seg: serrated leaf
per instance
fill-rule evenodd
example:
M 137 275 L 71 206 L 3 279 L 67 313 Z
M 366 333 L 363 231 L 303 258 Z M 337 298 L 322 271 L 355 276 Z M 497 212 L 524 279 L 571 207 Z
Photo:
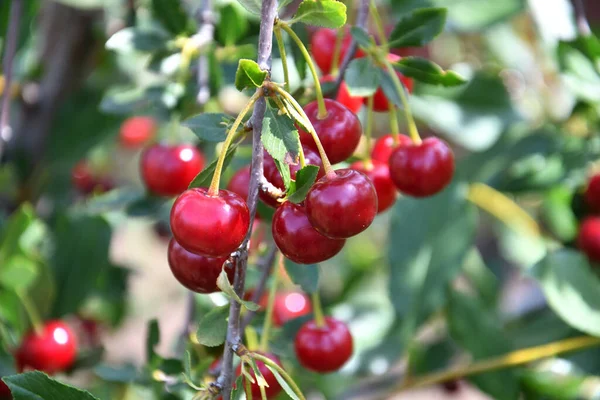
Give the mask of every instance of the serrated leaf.
M 215 171 L 218 160 L 216 159 L 210 164 L 193 179 L 188 188 L 209 187 L 213 175 Z M 233 158 L 239 144 L 234 142 L 228 149 L 224 161 L 223 166 L 223 170 L 225 170 Z
M 245 9 L 251 13 L 256 15 L 260 15 L 261 13 L 261 7 L 262 3 L 261 0 L 237 0 Z
M 235 301 L 251 311 L 257 311 L 261 308 L 259 305 L 251 301 L 242 300 L 235 291 L 229 280 L 228 276 L 224 269 L 223 269 L 217 279 L 217 285 L 221 290 L 224 293 L 235 299 Z
M 372 40 L 368 33 L 362 28 L 355 26 L 351 28 L 351 34 L 354 39 L 360 47 L 367 48 L 371 47 L 373 44 Z
M 294 203 L 301 203 L 305 198 L 316 179 L 319 171 L 319 167 L 314 165 L 305 165 L 305 167 L 297 171 L 295 181 L 292 186 L 294 190 L 288 197 L 288 200 Z
M 333 0 L 303 0 L 300 4 L 294 17 L 289 23 L 302 22 L 306 24 L 319 26 L 327 28 L 341 28 L 346 22 L 346 5 L 340 2 Z
M 231 395 L 231 400 L 237 400 L 241 399 L 244 393 L 244 387 L 243 389 L 244 379 L 242 375 L 241 375 L 237 377 L 232 390 Z
M 224 343 L 227 330 L 227 318 L 229 314 L 229 305 L 226 305 L 214 308 L 206 314 L 200 319 L 196 334 L 198 342 L 203 345 L 210 347 L 218 346 Z
M 247 59 L 241 59 L 239 62 L 235 77 L 235 85 L 237 89 L 241 91 L 248 88 L 259 88 L 267 77 L 268 71 L 263 71 L 255 61 Z
M 159 343 L 160 339 L 160 332 L 158 322 L 155 318 L 154 320 L 149 321 L 147 325 L 146 342 L 146 359 L 148 363 L 152 362 L 155 357 L 155 353 L 154 350 L 155 346 Z
M 99 400 L 86 391 L 59 382 L 38 371 L 34 371 L 21 374 L 8 376 L 2 378 L 11 390 L 14 400 Z
M 272 372 L 275 377 L 277 381 L 286 393 L 288 396 L 294 400 L 301 400 L 291 388 L 287 382 L 280 374 L 276 369 L 267 364 L 264 365 Z
M 364 58 L 355 59 L 350 62 L 344 76 L 344 80 L 351 96 L 360 97 L 368 97 L 374 94 L 381 83 L 382 70 L 375 65 L 370 57 L 362 57 Z
M 304 265 L 298 264 L 286 258 L 284 264 L 287 272 L 293 282 L 301 287 L 304 292 L 309 293 L 313 293 L 318 290 L 319 274 L 319 269 L 318 264 L 308 264 Z
M 453 71 L 445 71 L 438 65 L 429 60 L 417 57 L 404 57 L 394 64 L 394 67 L 404 75 L 418 80 L 425 83 L 449 87 L 463 85 L 467 81 L 461 76 Z
M 225 140 L 228 129 L 234 119 L 229 115 L 221 113 L 202 113 L 188 118 L 182 122 L 182 125 L 192 130 L 193 133 L 201 140 L 212 142 L 221 142 Z
M 15 255 L 9 259 L 0 271 L 0 285 L 5 287 L 14 291 L 25 290 L 32 284 L 38 276 L 38 269 L 35 262 L 21 255 Z
M 292 119 L 284 115 L 279 115 L 276 109 L 267 106 L 262 127 L 261 137 L 265 150 L 272 156 L 284 182 L 286 189 L 290 188 L 291 177 L 289 168 L 289 164 L 297 161 L 299 150 L 299 135 Z
M 389 39 L 389 45 L 391 48 L 400 47 L 421 47 L 428 43 L 439 34 L 443 31 L 445 25 L 447 12 L 446 8 L 425 8 L 418 9 L 407 15 L 402 16 L 394 28 Z

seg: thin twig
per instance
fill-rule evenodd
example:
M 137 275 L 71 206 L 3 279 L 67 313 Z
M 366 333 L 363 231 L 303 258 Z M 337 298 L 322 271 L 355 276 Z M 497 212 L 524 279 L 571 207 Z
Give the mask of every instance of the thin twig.
M 261 271 L 261 276 L 259 281 L 253 293 L 251 300 L 252 302 L 257 303 L 259 302 L 264 292 L 266 287 L 266 283 L 271 273 L 277 252 L 277 248 L 274 243 L 273 243 L 262 260 L 260 262 L 258 266 Z M 243 331 L 250 323 L 257 313 L 250 311 L 246 313 L 241 323 L 241 330 Z
M 205 51 L 202 51 L 198 59 L 197 80 L 198 87 L 197 102 L 201 106 L 205 104 L 210 98 L 209 73 L 209 64 L 208 57 Z M 213 39 L 214 33 L 214 17 L 212 7 L 212 0 L 204 0 L 201 7 L 198 11 L 198 20 L 201 26 L 197 35 L 202 37 L 202 42 L 210 43 Z
M 573 4 L 578 32 L 583 36 L 587 36 L 591 35 L 591 30 L 588 22 L 586 17 L 585 8 L 583 0 L 573 0 Z
M 263 147 L 261 139 L 262 124 L 266 109 L 266 101 L 262 96 L 256 103 L 251 119 L 253 130 L 253 145 L 249 190 L 247 202 L 250 210 L 250 221 L 254 221 L 257 206 L 260 181 L 263 174 Z M 230 302 L 230 308 L 227 333 L 227 342 L 224 350 L 222 362 L 222 370 L 217 380 L 217 385 L 221 388 L 223 399 L 230 399 L 233 381 L 233 354 L 241 343 L 240 312 L 241 306 L 233 297 Z M 277 0 L 264 0 L 262 6 L 257 61 L 261 69 L 270 70 L 271 63 L 272 43 L 274 23 L 277 13 Z M 238 261 L 233 286 L 238 296 L 243 297 L 248 254 L 248 244 L 252 229 L 251 225 L 244 241 L 240 247 Z
M 3 61 L 4 86 L 0 117 L 0 160 L 2 157 L 5 143 L 12 137 L 12 129 L 9 122 L 10 114 L 10 104 L 13 67 L 20 27 L 20 23 L 23 5 L 22 0 L 13 0 L 10 11 L 8 29 L 7 27 L 5 54 Z
M 342 81 L 343 81 L 345 72 L 349 64 L 354 57 L 358 48 L 356 40 L 352 38 L 350 45 L 340 66 L 338 75 L 335 84 L 334 88 L 333 93 L 337 93 Z M 366 29 L 369 13 L 369 0 L 361 0 L 355 26 L 362 29 Z

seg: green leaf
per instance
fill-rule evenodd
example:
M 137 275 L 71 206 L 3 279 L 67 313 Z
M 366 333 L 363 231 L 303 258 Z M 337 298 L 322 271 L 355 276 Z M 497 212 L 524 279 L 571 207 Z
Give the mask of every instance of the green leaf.
M 344 80 L 351 96 L 362 97 L 368 97 L 374 94 L 379 86 L 381 81 L 382 73 L 381 69 L 376 66 L 375 65 L 370 57 L 362 57 L 364 58 L 355 59 L 350 62 L 344 76 Z
M 125 208 L 135 202 L 140 200 L 146 195 L 145 191 L 139 188 L 127 186 L 127 187 L 118 188 L 102 194 L 89 198 L 79 207 L 75 210 L 90 215 L 97 215 Z
M 28 204 L 23 204 L 18 210 L 14 211 L 6 223 L 4 224 L 0 238 L 0 270 L 2 270 L 6 261 L 11 257 L 20 251 L 20 239 L 35 219 L 33 208 Z
M 287 272 L 293 282 L 301 287 L 304 292 L 309 293 L 313 293 L 318 290 L 319 274 L 319 268 L 317 264 L 308 264 L 304 265 L 298 264 L 286 258 L 284 264 Z
M 219 41 L 227 46 L 232 46 L 234 45 L 245 36 L 249 28 L 248 20 L 246 16 L 236 5 L 232 3 L 230 4 L 226 4 L 219 10 L 220 16 L 220 21 L 216 28 L 216 34 Z
M 236 303 L 237 302 L 251 311 L 257 311 L 261 308 L 259 305 L 251 301 L 246 301 L 241 299 L 235 291 L 229 280 L 228 276 L 224 269 L 223 269 L 217 279 L 217 285 L 222 291 L 224 293 L 235 299 Z
M 365 48 L 369 48 L 373 46 L 373 42 L 371 38 L 367 32 L 363 29 L 355 26 L 351 28 L 351 34 L 354 39 L 360 47 Z
M 246 59 L 241 59 L 239 62 L 235 77 L 235 85 L 237 89 L 241 91 L 248 88 L 260 88 L 266 77 L 267 77 L 268 71 L 263 71 L 255 61 Z
M 245 9 L 251 13 L 256 15 L 260 15 L 261 13 L 262 0 L 237 0 L 239 4 L 241 4 Z
M 146 342 L 146 359 L 147 363 L 151 363 L 155 361 L 156 356 L 154 348 L 160 341 L 160 331 L 158 321 L 156 319 L 150 320 L 147 325 Z
M 101 364 L 94 368 L 94 373 L 103 380 L 109 382 L 123 383 L 127 383 L 134 382 L 138 376 L 138 372 L 135 366 L 128 364 L 116 367 Z
M 291 53 L 293 57 L 295 66 L 301 81 L 305 80 L 307 73 L 307 63 L 299 47 L 293 43 L 291 47 Z M 301 39 L 303 43 L 309 43 L 309 35 L 305 25 L 296 25 L 294 28 L 296 35 Z
M 193 179 L 188 188 L 192 188 L 207 187 L 209 186 L 216 168 L 218 160 L 216 159 L 210 164 Z M 238 143 L 233 143 L 228 149 L 224 160 L 223 167 L 224 171 L 232 160 L 238 147 Z
M 111 36 L 106 42 L 105 47 L 109 50 L 113 50 L 118 52 L 127 53 L 132 51 L 155 52 L 166 48 L 169 38 L 167 34 L 161 30 L 153 29 L 142 29 L 135 27 L 129 27 L 120 30 Z
M 319 171 L 319 167 L 314 165 L 305 165 L 305 167 L 297 171 L 296 176 L 295 182 L 293 182 L 293 187 L 294 191 L 288 196 L 288 200 L 294 203 L 301 203 L 305 198 L 316 179 Z
M 244 377 L 240 374 L 236 379 L 231 394 L 231 400 L 239 400 L 243 398 L 244 392 Z
M 214 308 L 206 314 L 200 319 L 196 335 L 199 343 L 206 346 L 211 347 L 219 346 L 224 343 L 227 330 L 227 320 L 229 313 L 229 305 L 226 305 Z
M 389 42 L 389 47 L 420 47 L 428 43 L 439 34 L 443 31 L 445 25 L 447 12 L 445 8 L 426 8 L 414 10 L 411 14 L 402 16 L 394 28 L 390 35 Z
M 15 255 L 9 259 L 0 271 L 0 284 L 14 291 L 25 290 L 31 286 L 38 276 L 38 269 L 35 262 L 21 255 Z
M 170 203 L 163 197 L 154 196 L 148 193 L 146 196 L 138 199 L 134 201 L 127 205 L 126 210 L 127 215 L 134 217 L 147 217 L 151 216 L 153 217 L 160 213 L 161 210 L 165 207 L 170 207 Z
M 577 329 L 595 336 L 600 336 L 600 279 L 593 271 L 585 256 L 577 251 L 569 249 L 563 249 L 548 254 L 545 258 L 532 268 L 531 273 L 538 281 L 545 295 L 549 305 L 565 322 Z
M 292 389 L 287 382 L 280 374 L 276 369 L 265 363 L 265 367 L 269 369 L 273 374 L 278 382 L 285 392 L 291 399 L 296 400 L 300 400 L 300 399 Z
M 471 249 L 466 258 L 462 270 L 463 274 L 485 304 L 491 308 L 495 307 L 500 293 L 500 283 L 492 271 L 488 268 L 479 252 L 476 248 Z
M 404 107 L 399 94 L 394 83 L 393 79 L 387 70 L 380 70 L 381 83 L 380 86 L 382 88 L 386 98 L 399 108 L 403 109 Z M 408 92 L 400 80 L 401 84 L 406 96 L 408 97 Z
M 182 125 L 192 130 L 195 135 L 202 140 L 212 142 L 221 142 L 225 140 L 228 129 L 234 120 L 231 116 L 221 113 L 202 113 L 188 118 L 182 122 Z
M 50 378 L 44 373 L 36 371 L 16 375 L 8 376 L 2 378 L 11 390 L 14 400 L 99 400 L 88 392 L 59 382 Z
M 302 22 L 306 24 L 319 26 L 327 28 L 341 28 L 346 22 L 346 5 L 341 2 L 333 0 L 302 0 L 294 17 L 289 23 Z
M 546 227 L 558 238 L 563 242 L 567 243 L 575 239 L 578 232 L 578 220 L 571 206 L 573 194 L 572 190 L 565 186 L 554 186 L 544 197 L 541 209 L 541 217 Z
M 404 57 L 394 64 L 394 67 L 404 75 L 410 77 L 414 78 L 422 82 L 435 85 L 447 86 L 456 86 L 464 84 L 466 80 L 458 74 L 452 71 L 445 71 L 438 65 L 426 59 L 417 57 Z
M 521 381 L 522 385 L 538 394 L 550 399 L 563 400 L 575 400 L 584 398 L 586 377 L 569 375 L 547 371 L 538 371 L 531 369 L 527 369 L 522 372 Z
M 190 20 L 184 8 L 182 0 L 152 0 L 152 14 L 164 27 L 174 35 L 178 35 L 188 33 L 192 31 L 192 27 L 190 27 Z

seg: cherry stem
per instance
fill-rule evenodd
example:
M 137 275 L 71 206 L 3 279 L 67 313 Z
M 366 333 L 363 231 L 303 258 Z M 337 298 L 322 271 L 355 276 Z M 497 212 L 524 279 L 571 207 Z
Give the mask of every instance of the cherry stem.
M 414 143 L 420 144 L 422 141 L 419 135 L 417 127 L 411 111 L 410 105 L 404 88 L 393 67 L 391 63 L 386 58 L 385 62 L 386 68 L 392 79 L 396 90 L 399 96 L 403 106 L 406 118 L 407 125 L 409 134 Z
M 370 162 L 371 156 L 372 135 L 373 123 L 373 114 L 374 96 L 372 95 L 367 98 L 367 113 L 365 133 L 366 139 L 366 155 L 365 160 Z
M 316 322 L 317 327 L 322 328 L 326 326 L 325 320 L 323 312 L 319 294 L 318 290 L 315 290 L 311 295 L 315 324 Z
M 279 25 L 274 26 L 274 33 L 277 43 L 282 63 L 283 70 L 284 76 L 284 87 L 286 91 L 290 92 L 289 81 L 289 73 L 287 60 L 285 46 L 281 32 L 281 29 Z
M 259 388 L 261 393 L 261 400 L 268 400 L 266 393 L 266 390 L 264 386 L 260 386 Z
M 301 168 L 304 168 L 306 164 L 305 156 L 304 152 L 301 141 L 299 144 L 299 160 Z
M 389 120 L 391 133 L 394 141 L 394 145 L 398 146 L 399 142 L 399 134 L 400 134 L 399 130 L 398 117 L 395 104 L 389 100 L 388 104 L 389 112 Z
M 312 59 L 301 39 L 297 35 L 289 25 L 281 21 L 277 21 L 277 25 L 287 32 L 297 45 L 306 61 L 314 80 L 315 86 L 316 97 L 319 111 L 317 117 L 318 119 L 322 119 L 326 118 L 328 113 L 326 108 L 322 90 L 316 68 Z
M 246 396 L 248 400 L 253 400 L 253 397 L 252 393 L 251 386 L 252 385 L 249 379 L 244 379 L 245 390 Z
M 269 293 L 267 308 L 261 336 L 260 349 L 261 351 L 266 352 L 268 351 L 269 343 L 269 337 L 273 322 L 273 313 L 276 295 L 279 282 L 280 270 L 279 266 L 273 270 L 273 279 Z M 278 266 L 282 265 L 283 261 L 283 255 L 279 254 Z
M 218 159 L 208 192 L 209 195 L 214 196 L 218 196 L 220 180 L 224 162 L 227 152 L 243 119 L 250 110 L 256 101 L 263 95 L 263 91 L 259 88 L 250 99 L 242 111 L 238 115 L 227 135 L 221 152 Z
M 39 335 L 43 333 L 43 325 L 42 320 L 39 314 L 35 305 L 31 300 L 29 296 L 26 292 L 22 290 L 18 290 L 16 293 L 20 300 L 26 312 L 33 327 L 35 332 Z
M 378 36 L 380 40 L 380 47 L 384 49 L 387 54 L 388 51 L 388 44 L 387 37 L 384 30 L 382 21 L 379 15 L 375 2 L 375 0 L 371 0 L 369 6 L 370 13 L 376 28 Z
M 269 358 L 261 354 L 257 353 L 251 353 L 250 356 L 256 360 L 260 361 L 272 368 L 275 369 L 288 384 L 292 390 L 298 397 L 301 400 L 306 400 L 302 392 L 299 388 L 295 382 L 285 370 L 275 362 Z
M 247 347 L 251 350 L 258 349 L 259 347 L 259 343 L 257 334 L 255 329 L 251 326 L 247 326 L 244 328 L 244 332 L 246 340 Z
M 345 32 L 343 28 L 339 28 L 336 33 L 336 39 L 333 56 L 331 67 L 331 75 L 336 75 L 338 71 L 339 61 L 341 50 L 343 40 Z

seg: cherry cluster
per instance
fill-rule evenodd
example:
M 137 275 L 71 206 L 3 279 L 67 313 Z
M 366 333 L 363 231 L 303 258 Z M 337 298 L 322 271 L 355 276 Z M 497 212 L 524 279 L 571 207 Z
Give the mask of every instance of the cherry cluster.
M 600 262 L 600 216 L 597 215 L 600 211 L 600 173 L 591 177 L 585 190 L 584 197 L 585 202 L 589 210 L 596 215 L 585 216 L 581 223 L 577 239 L 577 244 L 581 251 L 586 254 L 589 259 L 594 262 Z

